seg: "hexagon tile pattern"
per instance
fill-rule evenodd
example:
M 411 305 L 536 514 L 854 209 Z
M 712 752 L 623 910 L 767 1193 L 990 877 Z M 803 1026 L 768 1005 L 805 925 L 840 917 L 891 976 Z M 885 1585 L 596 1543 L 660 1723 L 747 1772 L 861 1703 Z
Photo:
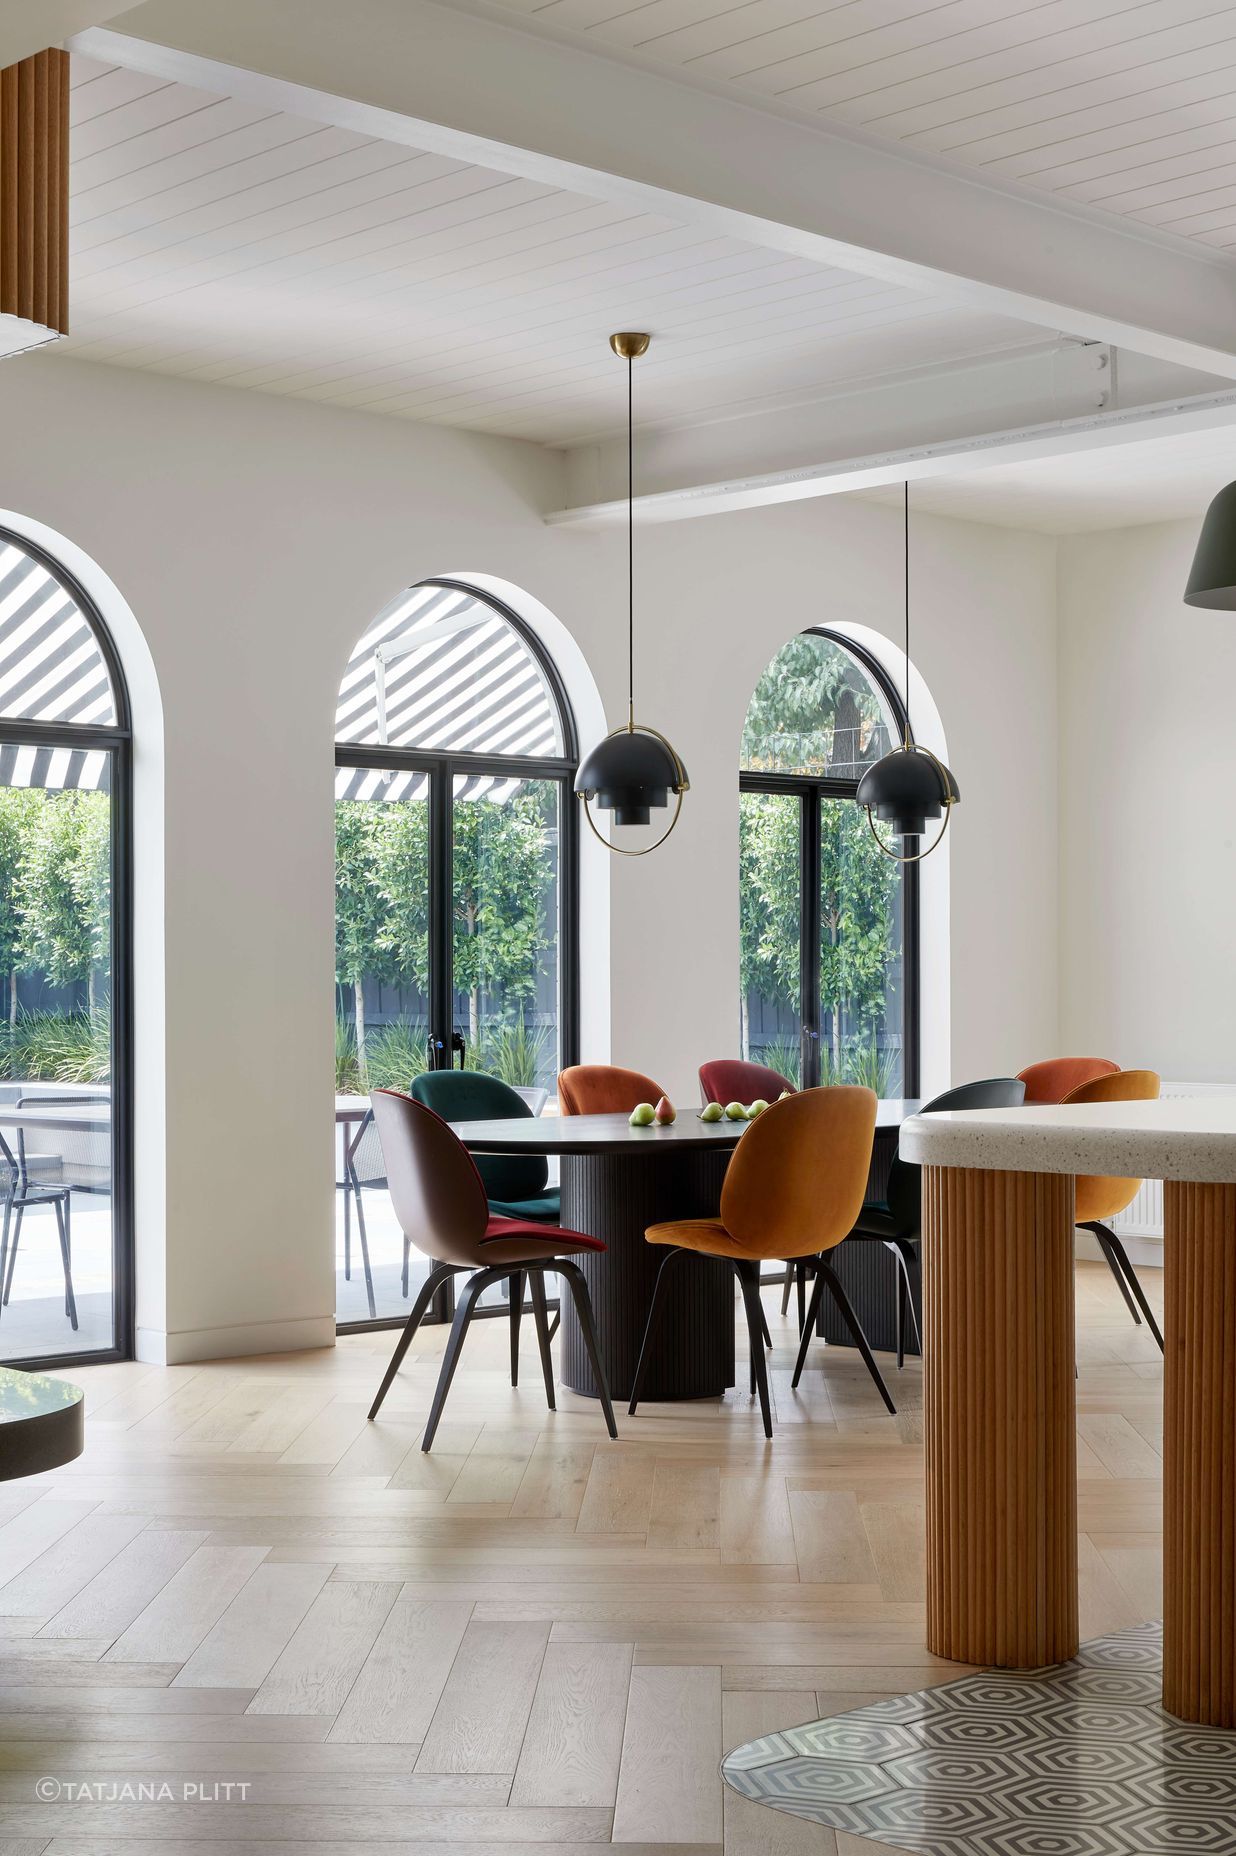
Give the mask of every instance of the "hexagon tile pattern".
M 1236 1856 L 1236 1733 L 1179 1723 L 1161 1707 L 1161 1626 L 1155 1622 L 1092 1641 L 1071 1662 L 1043 1672 L 981 1674 L 762 1738 L 734 1751 L 722 1764 L 725 1781 L 747 1799 L 921 1856 Z

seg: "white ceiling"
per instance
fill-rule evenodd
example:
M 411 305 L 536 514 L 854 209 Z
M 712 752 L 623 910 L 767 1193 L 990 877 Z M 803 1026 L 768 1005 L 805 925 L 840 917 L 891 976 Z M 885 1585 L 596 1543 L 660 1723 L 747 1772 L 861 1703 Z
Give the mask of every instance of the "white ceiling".
M 639 375 L 639 400 L 648 420 L 691 422 L 881 374 L 1024 345 L 1043 333 L 1010 319 L 963 310 L 880 282 L 506 175 L 75 56 L 72 97 L 72 335 L 65 350 L 86 358 L 561 445 L 613 428 L 624 412 L 623 382 L 604 339 L 612 328 L 650 326 L 658 337 Z
M 580 34 L 599 49 L 614 48 L 692 76 L 734 86 L 774 105 L 827 118 L 1072 201 L 1082 202 L 1229 250 L 1236 246 L 1236 9 L 1207 0 L 912 0 L 739 0 L 501 0 L 525 24 Z

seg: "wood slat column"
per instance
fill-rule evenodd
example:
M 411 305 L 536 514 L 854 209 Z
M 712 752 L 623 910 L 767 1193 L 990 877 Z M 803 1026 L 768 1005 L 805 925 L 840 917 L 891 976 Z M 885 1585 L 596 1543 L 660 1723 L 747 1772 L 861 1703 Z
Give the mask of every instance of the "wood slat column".
M 63 334 L 68 332 L 69 58 L 64 51 L 50 48 L 0 71 L 0 313 L 16 316 Z
M 1165 1182 L 1164 1587 L 1164 1708 L 1183 1720 L 1236 1729 L 1236 1185 Z
M 1070 1176 L 927 1166 L 924 1170 L 925 1403 L 927 1470 L 927 1648 L 941 1657 L 1001 1667 L 1042 1667 L 1070 1658 L 1078 1648 L 1073 1215 L 1074 1184 Z

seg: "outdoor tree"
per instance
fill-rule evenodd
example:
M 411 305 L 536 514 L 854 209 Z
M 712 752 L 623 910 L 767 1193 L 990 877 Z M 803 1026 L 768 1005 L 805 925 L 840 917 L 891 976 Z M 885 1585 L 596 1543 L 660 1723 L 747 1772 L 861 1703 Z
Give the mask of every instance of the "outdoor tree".
M 25 966 L 24 927 L 21 905 L 23 855 L 25 842 L 32 829 L 34 811 L 44 802 L 42 793 L 28 788 L 0 788 L 0 973 L 6 976 L 8 1021 L 11 1029 L 17 1024 L 18 976 Z
M 504 1008 L 521 1006 L 535 998 L 540 955 L 547 941 L 546 899 L 549 876 L 547 806 L 553 804 L 554 789 L 542 783 L 524 782 L 509 799 L 496 801 L 486 796 L 457 802 L 454 812 L 453 889 L 454 988 L 468 996 L 470 1045 L 475 1053 L 480 1043 L 482 997 L 496 998 Z
M 62 986 L 85 980 L 92 1020 L 101 1008 L 99 982 L 109 971 L 110 925 L 110 812 L 107 794 L 70 791 L 40 795 L 41 802 L 25 822 L 20 853 L 17 907 L 21 922 L 20 956 L 23 967 L 42 970 L 52 985 Z
M 344 801 L 336 802 L 336 879 L 335 970 L 336 984 L 351 987 L 353 995 L 357 1064 L 364 1084 L 367 1058 L 364 1000 L 365 975 L 381 976 L 391 960 L 384 936 L 387 928 L 388 904 L 382 887 L 383 841 L 387 828 L 386 811 L 403 811 L 407 808 L 388 808 L 368 802 Z
M 743 740 L 743 765 L 751 770 L 788 771 L 853 780 L 891 745 L 880 702 L 856 660 L 831 640 L 807 632 L 788 641 L 759 679 L 748 710 Z M 846 1047 L 863 1038 L 874 1045 L 883 1014 L 900 871 L 882 855 L 871 836 L 864 813 L 849 798 L 821 802 L 821 1009 L 831 1016 L 831 1073 L 842 1076 L 853 1057 Z M 790 795 L 743 795 L 740 822 L 740 927 L 743 1055 L 749 1055 L 749 1000 L 758 997 L 779 1008 L 796 1010 L 799 1003 L 799 804 Z
M 425 802 L 405 802 L 384 806 L 370 805 L 369 811 L 382 814 L 375 823 L 376 880 L 383 913 L 377 941 L 380 959 L 388 976 L 427 995 L 429 988 L 429 865 L 428 806 Z

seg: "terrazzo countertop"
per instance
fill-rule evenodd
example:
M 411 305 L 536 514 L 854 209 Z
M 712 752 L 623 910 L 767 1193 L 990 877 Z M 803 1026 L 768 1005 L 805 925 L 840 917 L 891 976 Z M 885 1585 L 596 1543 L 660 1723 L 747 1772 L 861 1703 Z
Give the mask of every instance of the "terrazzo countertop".
M 1201 1183 L 1236 1183 L 1236 1094 L 1154 1101 L 941 1112 L 911 1117 L 903 1123 L 900 1135 L 900 1156 L 918 1164 L 966 1168 L 1183 1180 Z

